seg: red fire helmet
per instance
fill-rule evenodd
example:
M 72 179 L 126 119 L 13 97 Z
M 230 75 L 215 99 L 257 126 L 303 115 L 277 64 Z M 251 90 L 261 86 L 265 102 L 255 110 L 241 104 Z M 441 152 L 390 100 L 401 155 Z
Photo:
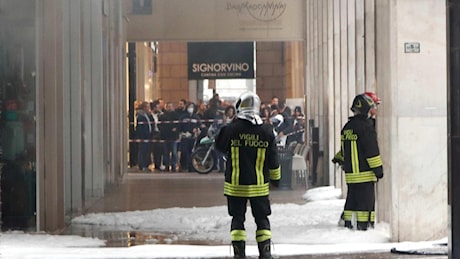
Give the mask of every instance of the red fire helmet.
M 365 92 L 364 94 L 371 98 L 374 102 L 377 105 L 381 103 L 381 101 L 380 97 L 376 96 L 378 95 L 373 92 Z

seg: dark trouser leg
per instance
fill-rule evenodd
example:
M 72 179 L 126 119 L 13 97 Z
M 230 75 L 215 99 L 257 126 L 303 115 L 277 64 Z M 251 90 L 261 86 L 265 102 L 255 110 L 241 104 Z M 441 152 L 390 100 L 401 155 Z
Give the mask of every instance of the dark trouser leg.
M 345 205 L 344 215 L 346 227 L 348 222 L 351 226 L 351 222 L 352 214 L 355 213 L 357 222 L 357 229 L 365 231 L 369 226 L 373 226 L 375 215 L 374 209 L 375 207 L 375 202 L 374 183 L 372 182 L 349 184 L 348 187 L 347 199 Z
M 138 164 L 138 143 L 132 142 L 129 145 L 129 155 L 130 159 L 129 163 L 130 167 L 133 167 Z M 130 135 L 130 139 L 135 139 L 135 135 L 131 134 Z
M 256 236 L 256 240 L 258 243 L 259 254 L 259 258 L 264 259 L 272 258 L 270 245 L 271 241 L 271 235 L 270 222 L 268 218 L 271 212 L 270 202 L 268 196 L 263 197 L 258 197 L 250 199 L 252 213 L 256 223 L 257 227 Z
M 186 138 L 182 138 L 184 139 L 181 139 L 179 147 L 180 154 L 179 161 L 180 171 L 183 172 L 187 171 L 187 156 L 188 150 L 187 152 Z
M 138 161 L 138 165 L 140 170 L 142 170 L 148 167 L 149 163 L 150 154 L 149 151 L 149 144 L 147 143 L 139 143 L 139 147 L 138 154 L 139 152 Z
M 171 161 L 171 152 L 167 141 L 166 140 L 163 144 L 162 142 L 163 150 L 163 161 L 165 168 L 166 166 L 165 170 L 168 172 Z
M 177 150 L 178 146 L 176 141 L 170 141 L 168 145 L 169 146 L 169 150 L 171 153 L 171 157 L 170 166 L 171 166 L 170 170 L 172 171 L 176 171 L 176 167 L 178 160 L 178 155 Z
M 183 138 L 180 143 L 180 147 L 179 145 L 180 151 L 180 169 L 182 172 L 186 172 L 189 171 L 190 165 L 190 157 L 192 150 L 193 140 L 192 138 Z M 192 144 L 189 143 L 191 143 L 192 141 Z
M 365 183 L 360 183 L 359 186 L 360 188 L 358 192 L 360 193 L 360 199 L 357 204 L 356 210 L 357 218 L 357 229 L 365 231 L 370 226 L 374 224 L 375 212 L 374 213 L 375 205 L 375 199 L 374 182 L 367 182 Z
M 193 172 L 194 170 L 192 166 L 192 161 L 191 156 L 193 149 L 195 141 L 195 139 L 193 138 L 191 138 L 188 143 L 188 147 L 189 151 L 187 161 L 188 166 L 188 170 L 189 172 Z
M 156 170 L 160 170 L 161 164 L 162 164 L 163 150 L 162 143 L 161 143 L 156 140 L 157 142 L 154 142 L 153 145 L 154 160 L 155 168 Z
M 355 207 L 354 194 L 354 188 L 353 184 L 347 184 L 347 195 L 346 199 L 343 213 L 342 213 L 344 221 L 344 225 L 346 228 L 353 229 L 352 220 L 353 211 Z
M 245 258 L 245 248 L 246 232 L 244 226 L 247 203 L 247 198 L 231 197 L 227 195 L 227 199 L 228 211 L 229 215 L 232 216 L 231 227 L 231 236 L 232 244 L 234 251 L 234 258 Z

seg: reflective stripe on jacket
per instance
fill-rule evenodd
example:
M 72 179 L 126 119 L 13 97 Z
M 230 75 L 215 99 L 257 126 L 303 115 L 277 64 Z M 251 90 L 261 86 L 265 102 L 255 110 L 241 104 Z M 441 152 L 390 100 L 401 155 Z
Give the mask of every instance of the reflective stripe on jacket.
M 382 166 L 382 162 L 377 141 L 377 136 L 375 130 L 364 115 L 358 115 L 353 117 L 346 123 L 341 132 L 341 153 L 343 157 L 343 167 L 345 174 L 346 184 L 354 183 L 375 182 L 377 179 L 373 170 L 374 169 Z
M 216 148 L 227 156 L 227 164 L 225 176 L 224 194 L 229 196 L 242 197 L 256 197 L 269 195 L 269 180 L 280 180 L 281 174 L 275 139 L 271 125 L 264 125 L 256 126 L 245 120 L 238 119 L 228 125 L 224 126 L 220 131 L 216 139 Z

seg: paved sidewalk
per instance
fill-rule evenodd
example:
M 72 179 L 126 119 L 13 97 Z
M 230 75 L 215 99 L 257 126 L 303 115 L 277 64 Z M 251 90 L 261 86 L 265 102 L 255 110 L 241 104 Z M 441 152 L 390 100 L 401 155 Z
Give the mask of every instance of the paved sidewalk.
M 124 177 L 123 182 L 108 191 L 104 197 L 92 205 L 85 213 L 114 212 L 119 212 L 139 210 L 148 210 L 161 208 L 184 207 L 206 207 L 226 205 L 226 199 L 223 193 L 224 178 L 223 173 L 214 172 L 203 175 L 196 173 L 151 173 L 129 172 Z M 349 254 L 333 254 L 299 255 L 281 258 L 302 259 L 359 259 L 420 258 L 439 258 L 444 259 L 448 256 L 397 254 L 388 252 L 376 254 L 371 253 Z M 107 241 L 107 245 L 119 247 L 144 243 L 141 241 L 128 240 L 130 236 L 116 234 L 102 230 L 83 229 L 71 225 L 64 233 L 86 236 L 96 236 Z M 293 203 L 302 204 L 306 202 L 301 197 L 306 191 L 304 185 L 292 184 L 292 190 L 271 190 L 270 197 L 272 203 Z M 151 235 L 144 232 L 134 232 L 132 237 L 139 238 Z M 163 234 L 155 234 L 160 238 Z M 211 246 L 214 241 L 208 241 Z
M 137 210 L 148 210 L 160 208 L 181 207 L 204 207 L 226 205 L 226 199 L 223 193 L 224 181 L 224 177 L 223 173 L 213 172 L 209 174 L 187 173 L 143 173 L 131 172 L 126 174 L 122 183 L 115 187 L 112 187 L 105 196 L 88 209 L 86 213 L 101 212 L 119 212 Z M 273 203 L 305 203 L 301 196 L 306 192 L 304 186 L 294 185 L 292 190 L 272 190 L 270 197 Z

